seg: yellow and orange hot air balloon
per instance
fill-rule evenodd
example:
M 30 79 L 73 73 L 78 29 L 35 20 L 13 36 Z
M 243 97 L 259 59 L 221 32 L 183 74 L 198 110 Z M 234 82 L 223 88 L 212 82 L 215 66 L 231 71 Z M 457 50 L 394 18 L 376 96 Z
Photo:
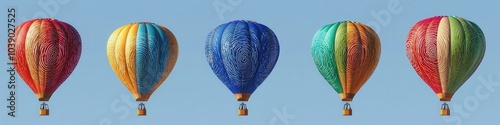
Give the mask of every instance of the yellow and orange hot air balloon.
M 42 103 L 39 114 L 43 116 L 49 115 L 49 111 L 48 106 L 45 102 L 49 100 L 58 87 L 68 78 L 78 64 L 81 53 L 81 39 L 79 34 L 75 28 L 69 24 L 58 20 L 46 18 L 28 20 L 20 25 L 16 28 L 15 38 L 16 44 L 15 48 L 16 52 L 14 61 L 16 69 L 20 76 L 33 91 Z
M 355 95 L 370 77 L 374 71 L 378 63 L 381 49 L 380 41 L 377 34 L 369 27 L 361 23 L 349 21 L 343 21 L 324 26 L 315 34 L 312 45 L 312 55 L 317 68 L 322 75 L 326 80 L 337 92 L 342 100 L 346 102 L 343 109 L 343 116 L 352 116 L 352 110 L 348 102 L 352 101 Z
M 146 116 L 146 109 L 143 103 L 147 101 L 155 90 L 158 88 L 169 75 L 173 69 L 177 60 L 178 52 L 178 45 L 176 39 L 170 30 L 160 25 L 148 22 L 139 22 L 125 25 L 115 30 L 108 39 L 107 50 L 108 59 L 112 68 L 118 77 L 122 82 L 140 103 L 138 109 L 137 114 L 140 116 Z

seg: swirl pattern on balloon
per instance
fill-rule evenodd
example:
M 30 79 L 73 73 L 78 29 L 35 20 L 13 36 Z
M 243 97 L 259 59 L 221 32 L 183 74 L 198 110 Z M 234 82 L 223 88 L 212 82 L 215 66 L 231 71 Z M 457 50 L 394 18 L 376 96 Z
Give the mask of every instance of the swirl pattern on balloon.
M 207 38 L 205 49 L 205 53 L 209 64 L 213 71 L 217 76 L 228 88 L 231 92 L 235 94 L 239 93 L 252 94 L 257 88 L 267 77 L 271 72 L 275 65 L 279 56 L 279 45 L 278 40 L 272 30 L 261 24 L 251 21 L 238 20 L 220 25 L 210 32 Z
M 432 89 L 436 94 L 449 94 L 452 96 L 465 82 L 473 73 L 477 68 L 482 60 L 485 50 L 485 38 L 480 28 L 475 23 L 459 17 L 453 16 L 435 16 L 420 21 L 413 26 L 410 31 L 406 43 L 406 49 L 408 58 L 417 73 Z M 443 100 L 448 102 L 451 97 L 440 97 L 440 99 L 447 98 Z
M 37 96 L 40 101 L 48 101 L 57 88 L 66 80 L 76 67 L 79 61 L 81 53 L 81 39 L 79 34 L 75 28 L 69 24 L 55 19 L 34 19 L 21 23 L 16 29 L 16 50 L 14 61 L 17 71 L 21 77 Z
M 350 101 L 353 97 L 365 83 L 373 73 L 378 63 L 380 55 L 380 41 L 377 34 L 369 27 L 360 23 L 349 21 L 343 21 L 324 26 L 317 31 L 313 39 L 311 50 L 312 56 L 318 70 L 325 79 L 334 89 L 337 93 L 341 94 L 342 100 L 346 100 Z M 350 97 L 342 95 L 353 95 Z
M 107 51 L 110 64 L 118 77 L 135 97 L 137 101 L 147 101 L 151 95 L 163 82 L 170 73 L 175 65 L 178 54 L 178 47 L 177 42 L 173 34 L 165 27 L 153 23 L 141 22 L 139 23 L 134 23 L 123 26 L 113 32 L 108 41 Z

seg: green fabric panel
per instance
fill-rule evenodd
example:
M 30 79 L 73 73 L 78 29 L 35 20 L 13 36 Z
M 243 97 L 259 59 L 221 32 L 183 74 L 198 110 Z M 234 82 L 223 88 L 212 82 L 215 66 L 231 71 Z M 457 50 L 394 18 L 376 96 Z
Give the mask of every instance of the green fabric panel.
M 451 42 L 450 45 L 451 66 L 450 70 L 449 83 L 447 90 L 450 93 L 455 93 L 466 81 L 474 72 L 477 68 L 483 57 L 485 48 L 484 43 L 484 36 L 478 32 L 479 27 L 472 25 L 466 20 L 462 18 L 454 17 L 449 17 L 450 23 Z
M 336 33 L 335 40 L 335 53 L 334 51 L 335 57 L 335 62 L 337 63 L 338 73 L 342 83 L 342 86 L 346 86 L 347 82 L 346 76 L 347 60 L 347 23 L 349 22 L 342 22 L 339 26 Z
M 325 79 L 333 88 L 338 94 L 343 93 L 341 83 L 337 69 L 337 66 L 335 60 L 334 51 L 336 30 L 339 25 L 339 23 L 334 23 L 336 24 L 331 24 L 323 27 L 319 30 L 317 32 L 314 37 L 313 41 L 312 50 L 312 56 L 317 68 L 321 74 Z

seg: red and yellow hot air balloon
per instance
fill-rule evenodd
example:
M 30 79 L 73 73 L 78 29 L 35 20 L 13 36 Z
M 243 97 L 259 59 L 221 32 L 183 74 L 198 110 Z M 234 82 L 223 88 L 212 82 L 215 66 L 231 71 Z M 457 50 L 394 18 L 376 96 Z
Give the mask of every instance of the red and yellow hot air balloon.
M 33 91 L 42 103 L 39 114 L 45 116 L 49 115 L 49 111 L 48 106 L 45 102 L 49 100 L 58 87 L 68 78 L 77 65 L 79 61 L 81 53 L 81 39 L 79 34 L 75 28 L 69 24 L 58 20 L 45 18 L 43 19 L 35 19 L 27 21 L 21 24 L 16 28 L 15 39 L 15 57 L 13 62 L 16 69 L 20 76 Z
M 352 110 L 348 102 L 352 101 L 355 95 L 370 77 L 377 66 L 380 58 L 381 44 L 378 36 L 375 31 L 366 25 L 357 22 L 349 21 L 343 21 L 327 25 L 318 30 L 313 39 L 312 48 L 312 55 L 317 68 L 325 79 L 339 95 L 342 100 L 346 102 L 343 109 L 343 116 L 352 116 Z
M 484 35 L 479 26 L 472 22 L 462 18 L 454 16 L 436 16 L 419 21 L 410 29 L 406 43 L 407 56 L 416 72 L 432 89 L 437 95 L 440 101 L 444 102 L 441 109 L 441 116 L 450 116 L 450 111 L 446 102 L 450 101 L 453 95 L 466 81 L 474 72 L 482 61 L 486 47 Z

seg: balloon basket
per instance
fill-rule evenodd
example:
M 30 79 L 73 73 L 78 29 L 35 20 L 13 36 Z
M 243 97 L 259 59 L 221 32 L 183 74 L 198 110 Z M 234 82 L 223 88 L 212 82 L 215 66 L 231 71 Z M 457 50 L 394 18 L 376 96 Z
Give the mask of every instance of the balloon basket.
M 343 116 L 352 116 L 352 109 L 343 109 L 342 114 L 343 112 Z
M 140 116 L 146 116 L 146 109 L 138 109 L 137 111 L 137 115 Z
M 441 116 L 450 116 L 450 110 L 448 106 L 448 104 L 444 103 L 441 108 L 440 113 Z
M 48 103 L 47 105 L 44 101 L 44 103 L 42 103 L 40 107 L 39 114 L 41 116 L 48 116 L 49 114 L 49 110 Z
M 248 114 L 248 109 L 247 109 L 245 104 L 243 103 L 241 103 L 239 108 L 238 111 L 238 115 L 241 116 L 247 116 Z
M 145 105 L 142 103 L 140 103 L 137 110 L 137 115 L 140 116 L 146 116 L 147 112 L 146 111 Z
M 248 109 L 239 109 L 238 111 L 238 115 L 241 116 L 247 116 L 248 114 Z
M 352 116 L 352 111 L 351 107 L 349 103 L 346 103 L 344 106 L 343 110 L 342 111 L 343 116 Z
M 448 109 L 441 109 L 440 112 L 441 116 L 450 116 L 450 110 Z
M 48 116 L 49 114 L 49 109 L 40 109 L 39 111 L 39 115 L 42 116 Z

